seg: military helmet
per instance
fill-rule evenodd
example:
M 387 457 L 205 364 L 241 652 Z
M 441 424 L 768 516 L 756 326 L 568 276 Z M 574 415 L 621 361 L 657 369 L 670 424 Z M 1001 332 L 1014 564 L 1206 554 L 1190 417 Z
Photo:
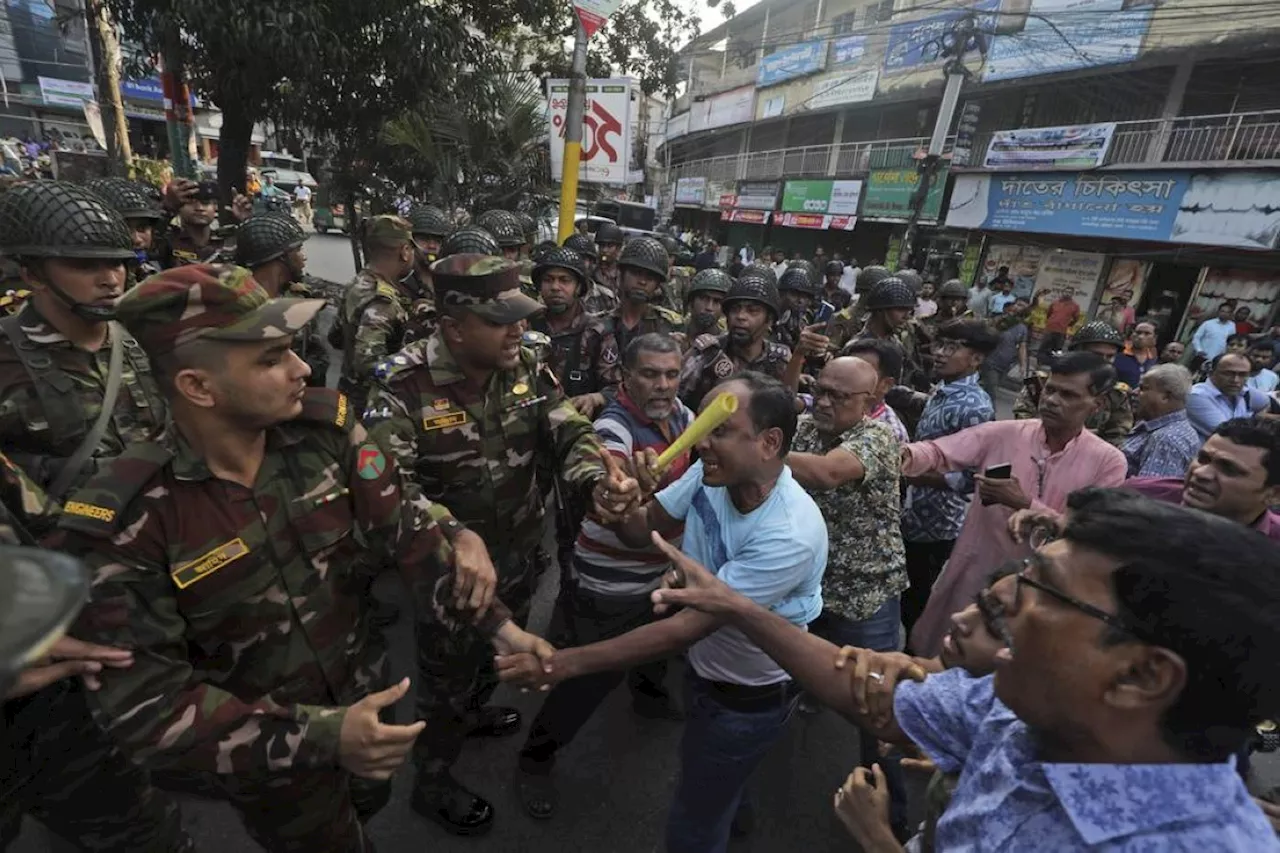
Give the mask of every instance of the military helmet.
M 83 187 L 65 182 L 41 180 L 16 185 L 0 195 L 0 253 L 17 258 L 74 258 L 120 260 L 135 259 L 132 236 L 123 218 L 98 196 Z
M 860 293 L 868 293 L 878 283 L 892 276 L 892 274 L 885 266 L 872 265 L 861 269 L 856 280 L 856 290 Z
M 546 240 L 538 243 L 530 250 L 530 258 L 535 264 L 548 252 L 558 248 L 557 244 L 552 240 Z
M 431 205 L 420 205 L 411 209 L 407 217 L 412 227 L 412 234 L 445 239 L 453 229 L 451 221 L 446 211 Z
M 844 265 L 841 261 L 831 260 L 826 263 L 824 269 L 825 275 L 843 275 Z
M 813 296 L 817 296 L 822 288 L 808 270 L 799 265 L 794 265 L 785 270 L 779 279 L 777 285 L 778 291 L 795 291 Z
M 739 277 L 744 278 L 750 275 L 756 275 L 764 278 L 776 286 L 778 282 L 778 278 L 776 273 L 771 266 L 759 261 L 754 261 L 745 267 Z
M 264 265 L 303 245 L 308 238 L 305 232 L 291 215 L 283 213 L 267 213 L 252 216 L 237 227 L 234 262 L 239 265 L 253 269 Z
M 525 238 L 522 226 L 516 215 L 507 211 L 495 210 L 486 211 L 476 218 L 474 224 L 488 231 L 493 237 L 501 248 L 514 248 L 524 245 Z
M 680 242 L 674 237 L 668 234 L 662 234 L 657 238 L 663 247 L 673 259 L 681 250 Z
M 890 276 L 876 283 L 868 294 L 864 297 L 866 310 L 871 311 L 900 308 L 914 308 L 918 297 L 908 284 L 898 277 Z
M 625 235 L 620 227 L 613 223 L 603 223 L 596 232 L 595 241 L 597 245 L 612 244 L 623 245 L 626 241 Z
M 895 273 L 895 276 L 906 283 L 918 295 L 922 289 L 923 279 L 919 273 L 911 269 L 903 269 Z
M 690 298 L 697 292 L 711 292 L 718 293 L 724 296 L 729 292 L 734 283 L 734 279 L 726 272 L 718 268 L 709 268 L 697 272 L 690 280 L 686 293 L 686 299 Z
M 123 178 L 108 178 L 91 179 L 84 186 L 100 198 L 126 220 L 149 220 L 157 222 L 167 220 L 169 216 L 145 185 Z
M 734 303 L 742 301 L 753 301 L 762 304 L 771 311 L 775 319 L 779 313 L 779 293 L 775 284 L 762 276 L 744 273 L 730 288 L 722 303 L 725 312 Z
M 959 279 L 951 279 L 944 283 L 938 292 L 938 299 L 955 298 L 968 298 L 968 290 Z
M 821 276 L 816 266 L 810 261 L 806 259 L 796 259 L 788 262 L 788 268 L 799 268 L 805 270 L 808 275 L 815 281 L 820 280 Z
M 541 276 L 547 271 L 553 268 L 562 268 L 572 272 L 578 281 L 580 293 L 587 287 L 587 279 L 582 257 L 573 249 L 566 247 L 556 247 L 547 250 L 538 260 L 532 268 L 531 278 L 536 285 L 540 283 Z
M 514 215 L 519 223 L 526 243 L 531 243 L 537 232 L 537 225 L 533 217 L 526 213 L 518 210 Z
M 590 237 L 576 231 L 564 240 L 563 246 L 572 249 L 585 258 L 591 258 L 593 261 L 599 258 L 599 250 L 594 240 Z
M 444 240 L 439 254 L 441 258 L 457 254 L 479 254 L 495 256 L 501 255 L 501 249 L 498 243 L 488 231 L 478 225 L 467 225 L 454 232 Z
M 1084 323 L 1070 339 L 1068 349 L 1075 349 L 1085 344 L 1096 343 L 1111 344 L 1122 350 L 1125 342 L 1121 333 L 1108 323 L 1097 320 Z
M 625 243 L 617 261 L 619 267 L 631 267 L 656 273 L 664 283 L 669 275 L 670 257 L 660 241 L 651 237 L 643 236 L 631 239 Z

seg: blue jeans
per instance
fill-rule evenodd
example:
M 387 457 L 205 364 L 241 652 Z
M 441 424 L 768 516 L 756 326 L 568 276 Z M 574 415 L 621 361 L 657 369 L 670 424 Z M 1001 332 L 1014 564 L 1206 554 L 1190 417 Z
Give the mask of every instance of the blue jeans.
M 686 722 L 681 745 L 681 774 L 667 822 L 666 843 L 668 853 L 723 853 L 728 846 L 731 825 L 749 778 L 770 748 L 782 735 L 796 705 L 797 692 L 789 690 L 776 701 L 750 711 L 737 710 L 724 706 L 709 684 L 690 670 L 686 682 Z

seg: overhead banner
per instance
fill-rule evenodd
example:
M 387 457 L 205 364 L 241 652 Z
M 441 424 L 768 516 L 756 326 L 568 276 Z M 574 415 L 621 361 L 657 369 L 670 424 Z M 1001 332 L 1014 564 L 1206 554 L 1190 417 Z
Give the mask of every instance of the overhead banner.
M 857 214 L 862 188 L 862 181 L 857 180 L 845 181 L 822 180 L 787 181 L 784 187 L 780 210 L 786 212 L 828 214 L 850 216 Z
M 861 60 L 866 54 L 867 36 L 863 35 L 853 35 L 834 39 L 831 43 L 831 65 L 842 65 L 855 63 Z
M 857 220 L 856 216 L 838 216 L 818 214 L 788 213 L 782 213 L 775 223 L 784 227 L 788 227 L 818 230 L 835 230 L 852 231 L 856 225 Z
M 919 182 L 919 172 L 914 169 L 885 169 L 870 171 L 863 196 L 861 218 L 905 222 L 910 214 L 912 198 Z M 946 168 L 940 168 L 934 178 L 920 212 L 920 219 L 926 221 L 938 221 L 941 209 L 941 203 L 947 180 Z
M 1155 5 L 1133 8 L 1124 0 L 1031 0 L 1021 32 L 997 36 L 992 40 L 983 77 L 984 81 L 995 81 L 1131 62 L 1138 57 Z M 1012 11 L 1001 18 L 1002 27 L 1013 27 L 1016 14 Z
M 1255 249 L 1275 249 L 1280 232 L 1280 173 L 1224 170 L 1220 172 L 1132 171 L 1051 176 L 1023 173 L 1004 175 L 960 175 L 956 178 L 946 220 L 948 227 L 1105 237 Z
M 629 78 L 591 79 L 586 81 L 586 99 L 584 107 L 579 181 L 589 183 L 624 185 L 628 182 L 628 167 L 632 147 L 631 96 L 633 81 Z M 569 81 L 564 79 L 548 79 L 549 118 L 551 122 L 550 149 L 553 181 L 561 181 L 563 173 L 565 122 L 568 100 Z
M 1104 164 L 1116 126 L 1114 122 L 1084 125 L 1017 129 L 994 132 L 983 166 L 990 169 L 1065 169 L 1094 169 Z
M 37 78 L 43 103 L 47 105 L 65 106 L 81 109 L 83 104 L 95 101 L 95 93 L 93 84 L 57 78 L 41 77 Z
M 769 211 L 734 209 L 726 209 L 721 211 L 721 221 L 738 223 L 764 225 L 769 223 L 771 215 Z
M 678 207 L 702 207 L 706 199 L 706 177 L 687 177 L 677 179 L 674 198 L 674 204 Z
M 824 79 L 814 81 L 813 93 L 806 101 L 806 107 L 811 110 L 818 110 L 843 104 L 858 103 L 869 101 L 874 97 L 879 77 L 879 69 L 872 68 L 865 71 L 838 73 Z
M 1000 0 L 981 0 L 967 8 L 956 9 L 893 25 L 889 29 L 883 65 L 885 74 L 895 74 L 942 63 L 941 48 L 943 37 L 950 32 L 954 23 L 971 12 L 979 12 L 978 28 L 995 29 L 988 17 L 981 14 L 996 12 L 1000 6 Z M 975 44 L 969 49 L 977 49 Z
M 694 132 L 753 121 L 755 113 L 755 86 L 745 86 L 708 98 L 704 101 L 694 103 L 690 111 L 689 131 Z
M 822 69 L 826 64 L 827 42 L 824 38 L 780 48 L 760 60 L 757 77 L 757 87 L 767 87 L 791 79 L 813 73 Z
M 771 211 L 775 209 L 780 187 L 779 182 L 738 182 L 735 208 Z

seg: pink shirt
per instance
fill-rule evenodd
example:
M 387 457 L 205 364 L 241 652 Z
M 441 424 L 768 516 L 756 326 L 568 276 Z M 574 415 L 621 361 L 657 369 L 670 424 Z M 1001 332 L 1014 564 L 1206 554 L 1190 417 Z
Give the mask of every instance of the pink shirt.
M 1059 452 L 1050 454 L 1039 419 L 990 422 L 937 439 L 905 445 L 906 456 L 902 470 L 903 476 L 917 476 L 930 471 L 946 472 L 970 469 L 980 472 L 991 466 L 1010 463 L 1013 475 L 1035 508 L 1064 512 L 1069 493 L 1088 486 L 1117 487 L 1126 479 L 1127 464 L 1121 451 L 1085 429 Z M 950 616 L 967 606 L 985 585 L 991 572 L 1007 561 L 1029 555 L 1029 546 L 1015 544 L 1007 533 L 1007 521 L 1013 510 L 998 504 L 984 506 L 975 494 L 952 554 L 932 590 L 926 609 L 911 631 L 913 653 L 928 657 L 935 656 L 950 625 Z

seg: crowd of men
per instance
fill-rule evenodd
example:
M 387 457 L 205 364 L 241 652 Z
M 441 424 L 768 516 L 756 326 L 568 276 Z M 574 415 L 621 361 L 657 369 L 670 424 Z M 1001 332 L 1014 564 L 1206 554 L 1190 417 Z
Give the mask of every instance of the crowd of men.
M 1181 365 L 1133 359 L 1133 344 L 1104 322 L 1086 323 L 1029 371 L 1012 419 L 1000 420 L 992 393 L 1027 349 L 1010 324 L 974 317 L 961 281 L 926 290 L 916 271 L 861 268 L 852 295 L 840 288 L 843 263 L 682 270 L 662 239 L 625 236 L 614 226 L 535 246 L 528 215 L 493 209 L 460 224 L 431 205 L 369 219 L 358 230 L 367 264 L 341 294 L 327 348 L 316 327 L 324 302 L 306 290 L 305 233 L 288 213 L 238 214 L 234 242 L 220 243 L 208 187 L 178 182 L 159 194 L 117 179 L 84 186 L 36 180 L 0 192 L 0 248 L 27 296 L 0 324 L 0 457 L 8 538 L 73 554 L 93 572 L 93 596 L 68 634 L 4 696 L 6 767 L 0 846 L 12 840 L 25 813 L 89 850 L 191 850 L 169 788 L 193 783 L 235 806 L 251 836 L 267 851 L 372 851 L 364 824 L 388 802 L 392 774 L 413 764 L 412 810 L 454 835 L 483 835 L 496 808 L 451 773 L 468 738 L 513 736 L 525 727 L 517 710 L 489 703 L 500 680 L 548 692 L 516 760 L 516 792 L 531 819 L 557 814 L 556 756 L 624 679 L 637 715 L 685 725 L 665 844 L 671 853 L 719 853 L 752 823 L 746 783 L 798 707 L 830 707 L 857 723 L 863 764 L 834 795 L 834 810 L 864 849 L 1277 849 L 1275 793 L 1250 798 L 1242 773 L 1280 711 L 1280 516 L 1280 424 L 1245 392 L 1254 361 L 1225 351 L 1198 385 Z M 410 590 L 417 652 L 413 724 L 389 723 L 411 680 L 392 681 L 383 626 L 398 615 L 370 594 L 374 578 L 395 570 Z M 554 563 L 561 574 L 554 629 L 546 640 L 524 630 L 536 584 Z M 934 767 L 923 828 L 909 823 L 905 757 Z M 672 446 L 703 411 L 725 418 L 685 450 Z M 667 669 L 684 657 L 685 700 L 673 698 Z M 326 387 L 330 346 L 342 361 L 337 390 Z M 1132 390 L 1116 378 L 1130 366 L 1140 374 Z

